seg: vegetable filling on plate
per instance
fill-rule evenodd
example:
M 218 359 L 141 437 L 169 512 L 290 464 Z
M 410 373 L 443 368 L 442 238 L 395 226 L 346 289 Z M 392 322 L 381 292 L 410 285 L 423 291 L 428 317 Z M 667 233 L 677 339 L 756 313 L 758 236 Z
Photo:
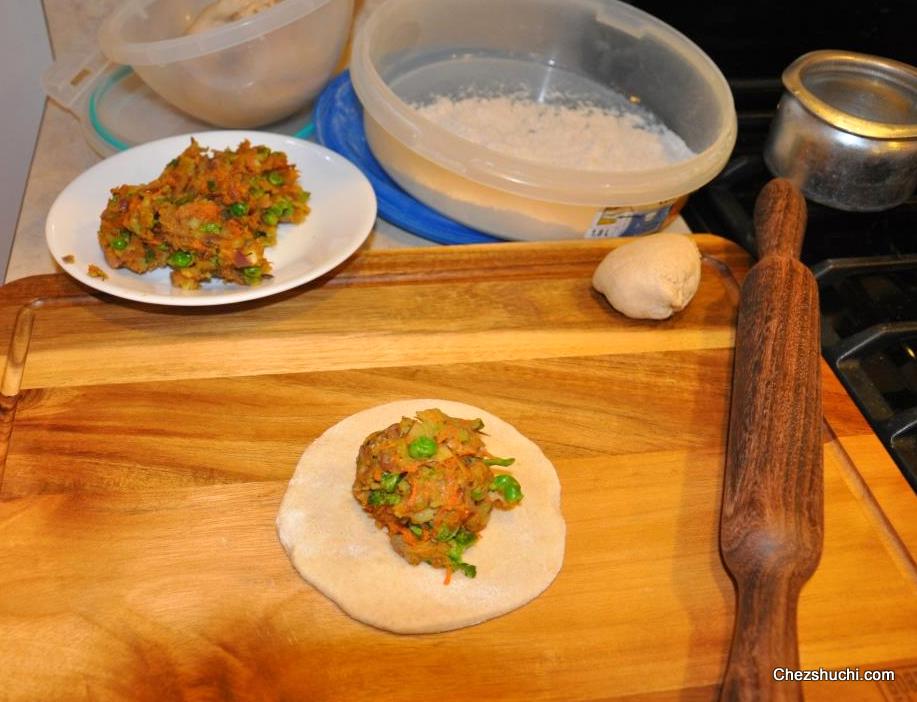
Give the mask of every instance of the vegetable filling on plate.
M 372 433 L 361 445 L 357 458 L 353 495 L 380 528 L 385 528 L 395 551 L 414 566 L 422 562 L 447 570 L 447 583 L 453 571 L 460 571 L 470 579 L 476 576 L 476 567 L 464 561 L 464 552 L 480 538 L 494 507 L 505 510 L 515 508 L 524 497 L 519 482 L 506 471 L 494 472 L 493 467 L 508 468 L 515 459 L 492 456 L 486 449 L 482 437 L 483 422 L 479 419 L 459 419 L 448 416 L 438 409 L 426 409 L 383 430 Z
M 272 272 L 271 263 L 264 258 L 264 248 L 276 244 L 277 224 L 303 222 L 309 212 L 309 194 L 299 185 L 296 166 L 288 163 L 285 154 L 263 146 L 253 146 L 245 139 L 236 150 L 211 151 L 201 147 L 193 138 L 186 150 L 170 162 L 156 179 L 144 185 L 123 185 L 112 189 L 110 199 L 102 214 L 98 238 L 108 264 L 115 268 L 124 267 L 139 274 L 163 267 L 171 268 L 171 282 L 176 288 L 195 289 L 213 277 L 243 285 L 257 285 Z

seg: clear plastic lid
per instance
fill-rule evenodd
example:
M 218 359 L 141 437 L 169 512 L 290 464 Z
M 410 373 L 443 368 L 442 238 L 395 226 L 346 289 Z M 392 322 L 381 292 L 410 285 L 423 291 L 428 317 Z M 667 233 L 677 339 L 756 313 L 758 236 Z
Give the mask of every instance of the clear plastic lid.
M 47 95 L 75 114 L 80 121 L 84 135 L 94 151 L 105 157 L 139 144 L 170 136 L 210 130 L 211 126 L 186 114 L 157 95 L 130 67 L 107 63 L 100 55 L 59 59 L 43 77 L 43 84 Z M 267 126 L 266 130 L 306 139 L 313 133 L 312 108 L 308 106 L 280 122 Z

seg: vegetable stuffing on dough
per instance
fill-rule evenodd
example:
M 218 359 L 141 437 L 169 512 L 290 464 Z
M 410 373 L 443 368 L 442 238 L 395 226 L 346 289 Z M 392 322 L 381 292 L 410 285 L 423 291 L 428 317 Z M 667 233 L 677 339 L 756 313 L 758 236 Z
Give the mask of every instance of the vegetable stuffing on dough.
M 507 472 L 494 473 L 492 467 L 509 467 L 515 459 L 492 456 L 485 448 L 481 433 L 483 422 L 479 419 L 455 419 L 435 408 L 416 412 L 416 418 L 403 417 L 401 421 L 371 435 L 360 445 L 352 494 L 380 528 L 385 528 L 394 551 L 414 566 L 422 562 L 447 570 L 447 583 L 453 570 L 473 579 L 477 567 L 464 561 L 464 552 L 479 539 L 494 507 L 507 510 L 517 506 L 523 497 L 520 483 Z
M 691 238 L 682 234 L 660 233 L 637 238 L 610 252 L 597 267 L 592 280 L 593 287 L 604 295 L 613 307 L 626 316 L 639 319 L 665 319 L 686 307 L 697 291 L 701 273 L 701 253 Z

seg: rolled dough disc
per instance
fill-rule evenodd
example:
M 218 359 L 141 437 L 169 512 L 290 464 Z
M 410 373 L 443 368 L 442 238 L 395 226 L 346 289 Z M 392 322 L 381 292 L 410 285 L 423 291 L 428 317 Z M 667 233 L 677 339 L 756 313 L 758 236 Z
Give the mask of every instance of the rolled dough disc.
M 326 431 L 305 450 L 284 496 L 277 519 L 279 539 L 301 576 L 357 620 L 395 633 L 423 633 L 447 631 L 479 623 L 521 607 L 545 591 L 560 570 L 563 561 L 566 529 L 560 506 L 560 484 L 555 469 L 536 444 L 498 417 L 471 405 L 438 399 L 417 399 L 384 404 L 351 415 Z M 423 564 L 412 566 L 393 551 L 387 536 L 360 507 L 351 492 L 358 448 L 369 434 L 433 406 L 453 417 L 484 420 L 485 446 L 494 455 L 516 458 L 510 470 L 519 481 L 525 494 L 521 505 L 510 511 L 495 510 L 479 541 L 465 552 L 465 560 L 477 566 L 477 575 L 473 580 L 455 572 L 449 585 L 444 585 L 445 571 Z

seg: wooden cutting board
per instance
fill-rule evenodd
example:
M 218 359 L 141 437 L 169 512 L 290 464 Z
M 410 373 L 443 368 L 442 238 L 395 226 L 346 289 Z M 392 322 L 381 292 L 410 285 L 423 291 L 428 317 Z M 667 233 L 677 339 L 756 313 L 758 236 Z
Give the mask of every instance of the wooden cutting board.
M 705 258 L 701 288 L 688 309 L 665 322 L 624 319 L 589 287 L 593 268 L 616 242 L 499 245 L 362 253 L 331 276 L 281 296 L 224 309 L 161 309 L 94 296 L 63 275 L 31 278 L 0 288 L 0 347 L 11 341 L 2 382 L 5 456 L 0 490 L 0 700 L 484 700 L 715 700 L 728 649 L 733 617 L 733 587 L 720 562 L 717 537 L 736 300 L 735 285 L 750 263 L 740 249 L 716 236 L 698 235 Z M 440 635 L 398 636 L 353 621 L 296 575 L 277 539 L 273 522 L 288 479 L 307 443 L 340 419 L 370 405 L 411 397 L 441 397 L 479 405 L 512 423 L 542 447 L 559 472 L 568 531 L 564 568 L 549 590 L 525 608 L 474 627 Z M 896 682 L 805 683 L 807 700 L 914 700 L 917 671 L 917 532 L 914 497 L 828 369 L 825 370 L 825 546 L 820 568 L 802 592 L 798 619 L 802 667 L 895 669 Z M 380 583 L 380 607 L 393 594 Z

